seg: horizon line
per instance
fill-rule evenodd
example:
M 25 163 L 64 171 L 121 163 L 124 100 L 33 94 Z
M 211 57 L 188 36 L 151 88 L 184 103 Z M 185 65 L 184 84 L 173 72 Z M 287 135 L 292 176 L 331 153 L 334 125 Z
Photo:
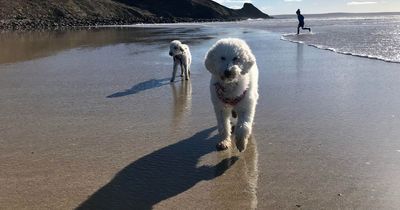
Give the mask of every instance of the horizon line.
M 389 12 L 385 11 L 387 12 L 335 12 L 319 13 L 303 13 L 301 14 L 310 15 L 324 15 L 341 14 L 388 14 L 393 13 L 400 14 L 400 11 L 396 12 Z M 271 15 L 273 14 L 268 14 L 268 15 L 273 17 L 274 16 L 281 16 L 292 15 L 296 15 L 295 13 L 291 14 L 291 13 L 289 14 L 277 14 Z

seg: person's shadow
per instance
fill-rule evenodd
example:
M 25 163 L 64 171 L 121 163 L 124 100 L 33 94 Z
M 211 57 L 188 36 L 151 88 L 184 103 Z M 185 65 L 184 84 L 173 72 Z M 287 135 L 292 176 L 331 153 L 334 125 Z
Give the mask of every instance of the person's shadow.
M 162 79 L 153 79 L 139 83 L 130 88 L 123 91 L 117 92 L 106 97 L 109 98 L 114 98 L 126 96 L 136 94 L 143 91 L 150 89 L 157 88 L 165 85 L 170 84 L 170 78 L 166 78 Z
M 215 150 L 215 146 L 217 142 L 217 136 L 210 137 L 210 134 L 217 128 L 213 127 L 202 131 L 189 138 L 163 148 L 145 156 L 133 162 L 117 173 L 113 179 L 76 208 L 78 210 L 92 209 L 101 210 L 111 210 L 116 209 L 120 210 L 127 209 L 152 209 L 153 205 L 186 191 L 202 180 L 210 180 L 221 175 L 228 169 L 238 160 L 237 156 L 230 157 L 222 160 L 215 166 L 197 166 L 201 157 Z

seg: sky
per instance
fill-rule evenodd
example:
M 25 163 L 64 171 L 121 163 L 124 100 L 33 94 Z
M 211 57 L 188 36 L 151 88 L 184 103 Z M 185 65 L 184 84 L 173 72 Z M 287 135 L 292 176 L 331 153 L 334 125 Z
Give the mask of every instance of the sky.
M 213 0 L 225 6 L 236 9 L 241 8 L 245 2 L 251 3 L 264 12 L 270 15 L 287 14 L 294 14 L 297 9 L 300 8 L 303 14 L 309 14 L 330 13 L 335 12 L 351 12 L 355 13 L 378 12 L 400 12 L 400 0 Z

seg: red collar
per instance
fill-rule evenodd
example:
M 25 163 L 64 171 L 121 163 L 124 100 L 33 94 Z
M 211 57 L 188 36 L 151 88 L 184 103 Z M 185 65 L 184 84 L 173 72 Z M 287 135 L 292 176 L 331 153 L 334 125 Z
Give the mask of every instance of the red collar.
M 218 82 L 214 84 L 217 95 L 220 100 L 224 103 L 229 105 L 234 106 L 240 102 L 245 96 L 247 92 L 248 89 L 244 90 L 244 91 L 240 96 L 233 98 L 225 98 L 224 96 L 225 88 L 222 86 L 221 86 Z

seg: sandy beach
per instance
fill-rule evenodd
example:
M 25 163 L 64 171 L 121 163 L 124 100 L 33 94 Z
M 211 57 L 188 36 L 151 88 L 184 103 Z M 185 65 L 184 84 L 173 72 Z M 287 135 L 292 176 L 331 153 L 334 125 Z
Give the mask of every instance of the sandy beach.
M 149 27 L 103 28 L 63 32 L 29 32 L 14 34 L 0 33 L 0 209 L 399 209 L 400 201 L 400 64 L 349 56 L 281 40 L 279 34 L 256 28 L 219 23 L 199 25 L 161 25 Z M 257 108 L 253 136 L 248 149 L 243 154 L 235 150 L 217 152 L 215 146 L 218 140 L 215 117 L 209 95 L 209 74 L 203 66 L 204 55 L 215 41 L 224 37 L 236 37 L 246 40 L 256 57 L 260 72 L 259 88 L 260 98 Z M 178 81 L 171 84 L 172 61 L 168 54 L 168 43 L 177 37 L 190 45 L 193 58 L 191 82 Z

